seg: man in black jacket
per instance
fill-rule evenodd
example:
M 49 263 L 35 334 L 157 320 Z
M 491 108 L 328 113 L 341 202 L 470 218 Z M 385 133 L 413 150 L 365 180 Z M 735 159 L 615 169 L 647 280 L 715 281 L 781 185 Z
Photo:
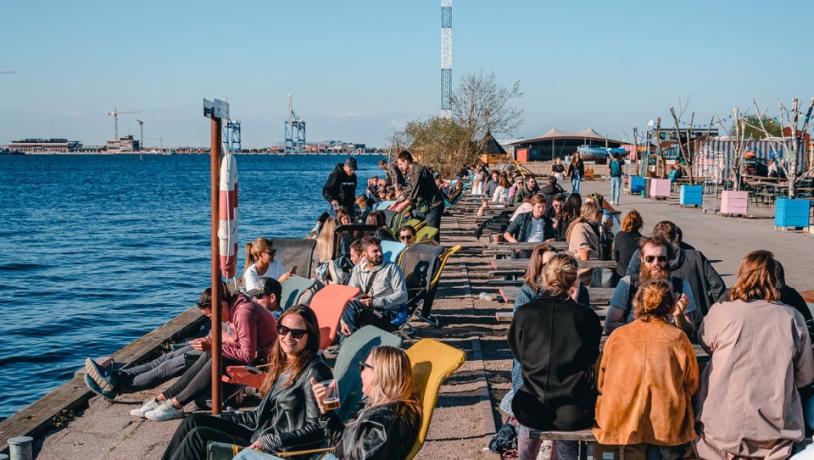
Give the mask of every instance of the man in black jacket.
M 355 194 L 357 183 L 357 177 L 355 173 L 358 165 L 354 157 L 348 157 L 343 164 L 337 164 L 335 169 L 330 174 L 323 188 L 323 196 L 332 206 L 335 212 L 340 207 L 344 208 L 353 218 Z
M 440 242 L 440 222 L 444 207 L 444 196 L 437 186 L 433 176 L 427 167 L 415 162 L 410 152 L 405 150 L 399 153 L 397 161 L 399 167 L 406 177 L 407 185 L 403 191 L 402 198 L 411 201 L 414 207 L 420 210 L 420 205 L 425 204 L 428 208 L 424 218 L 426 225 L 439 229 L 434 239 Z

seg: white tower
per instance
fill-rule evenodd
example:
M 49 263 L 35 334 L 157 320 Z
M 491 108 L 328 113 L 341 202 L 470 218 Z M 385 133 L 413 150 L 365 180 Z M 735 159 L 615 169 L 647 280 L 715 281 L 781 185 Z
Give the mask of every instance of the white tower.
M 441 0 L 441 112 L 442 116 L 451 117 L 451 110 L 450 101 L 452 90 L 452 0 Z

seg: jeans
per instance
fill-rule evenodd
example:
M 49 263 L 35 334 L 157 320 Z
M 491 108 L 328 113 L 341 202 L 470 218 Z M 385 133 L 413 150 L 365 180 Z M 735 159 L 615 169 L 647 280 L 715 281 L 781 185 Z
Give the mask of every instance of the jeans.
M 620 197 L 621 177 L 611 177 L 610 181 L 611 189 L 611 202 L 614 204 L 619 204 Z
M 178 428 L 164 453 L 162 459 L 167 460 L 205 459 L 207 455 L 207 444 L 211 441 L 242 445 L 249 445 L 253 432 L 242 426 L 213 416 L 198 413 L 187 416 Z
M 576 193 L 579 194 L 580 192 L 580 185 L 581 177 L 576 174 L 572 176 L 571 181 L 572 189 L 572 193 Z
M 440 242 L 440 226 L 441 216 L 444 210 L 444 204 L 439 205 L 434 207 L 431 207 L 425 217 L 425 221 L 427 226 L 433 227 L 439 230 L 433 239 L 437 242 Z
M 182 407 L 183 406 L 199 397 L 204 396 L 210 387 L 211 381 L 211 353 L 207 351 L 202 353 L 198 360 L 188 369 L 168 388 L 162 394 L 168 400 L 174 397 Z M 245 365 L 246 363 L 237 360 L 222 356 L 222 366 L 233 365 Z
M 351 332 L 354 332 L 365 325 L 372 325 L 389 332 L 395 328 L 391 323 L 391 315 L 385 312 L 371 308 L 367 308 L 358 301 L 352 301 L 347 304 L 342 316 L 342 321 L 347 325 Z
M 139 391 L 151 389 L 169 380 L 182 374 L 186 367 L 184 355 L 195 350 L 191 346 L 185 346 L 168 353 L 163 354 L 155 360 L 130 368 L 120 370 L 117 377 L 118 393 L 131 393 Z

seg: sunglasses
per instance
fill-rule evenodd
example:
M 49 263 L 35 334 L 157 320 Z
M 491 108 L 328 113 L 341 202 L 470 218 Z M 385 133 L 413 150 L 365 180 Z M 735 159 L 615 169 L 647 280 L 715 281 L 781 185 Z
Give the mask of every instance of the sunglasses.
M 667 256 L 645 256 L 644 259 L 646 263 L 652 263 L 657 260 L 658 262 L 662 262 L 662 263 L 667 261 Z
M 364 361 L 359 361 L 359 366 L 360 372 L 363 372 L 366 368 L 372 370 L 376 369 L 371 365 L 367 363 Z
M 407 241 L 411 239 L 412 237 L 412 235 L 400 235 L 399 237 L 400 241 Z
M 277 329 L 278 335 L 282 337 L 287 335 L 290 333 L 294 339 L 298 340 L 303 338 L 306 333 L 307 335 L 307 330 L 303 329 L 293 329 L 282 325 L 278 325 Z

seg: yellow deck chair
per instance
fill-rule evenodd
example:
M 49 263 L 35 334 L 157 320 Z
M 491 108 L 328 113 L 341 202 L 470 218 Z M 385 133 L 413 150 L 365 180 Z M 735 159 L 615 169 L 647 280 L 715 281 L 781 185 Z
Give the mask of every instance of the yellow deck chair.
M 426 439 L 433 413 L 441 386 L 446 379 L 466 361 L 466 354 L 460 350 L 433 339 L 422 339 L 406 350 L 406 352 L 412 364 L 414 389 L 420 400 L 422 409 L 421 422 L 415 443 L 406 457 L 407 460 L 413 459 L 421 449 Z
M 430 243 L 434 242 L 434 239 L 439 232 L 438 228 L 433 227 L 429 226 L 424 226 L 419 230 L 417 231 L 415 239 L 416 239 L 416 243 Z
M 418 231 L 426 225 L 426 222 L 423 220 L 415 218 L 412 218 L 405 222 L 405 223 L 401 226 L 408 225 L 412 226 L 414 230 Z
M 431 282 L 431 288 L 434 288 L 439 282 L 443 271 L 448 260 L 455 254 L 461 251 L 462 247 L 461 245 L 454 245 L 446 250 L 442 255 L 440 259 L 440 264 L 436 273 L 434 277 Z

